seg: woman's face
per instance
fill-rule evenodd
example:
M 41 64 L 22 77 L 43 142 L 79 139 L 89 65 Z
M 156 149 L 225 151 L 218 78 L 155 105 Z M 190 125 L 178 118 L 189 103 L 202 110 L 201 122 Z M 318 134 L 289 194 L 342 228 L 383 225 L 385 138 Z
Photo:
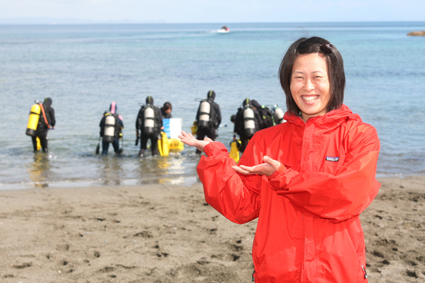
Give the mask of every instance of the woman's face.
M 328 76 L 327 65 L 324 55 L 317 53 L 311 53 L 313 54 L 300 55 L 296 58 L 292 70 L 290 88 L 293 99 L 301 111 L 301 117 L 305 122 L 312 117 L 326 114 L 326 108 L 330 99 L 330 84 Z

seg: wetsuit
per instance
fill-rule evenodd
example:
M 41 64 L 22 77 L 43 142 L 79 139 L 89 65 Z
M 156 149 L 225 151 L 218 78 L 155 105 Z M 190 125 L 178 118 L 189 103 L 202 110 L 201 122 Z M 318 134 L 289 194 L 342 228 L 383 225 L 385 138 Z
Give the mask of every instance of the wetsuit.
M 46 116 L 45 118 L 42 111 L 40 114 L 40 116 L 36 131 L 35 130 L 35 135 L 31 137 L 33 145 L 34 151 L 37 151 L 37 142 L 36 138 L 38 137 L 40 141 L 41 147 L 43 151 L 44 152 L 48 152 L 48 137 L 47 139 L 49 126 L 51 127 L 49 128 L 54 128 L 56 122 L 55 117 L 54 109 L 51 107 L 52 103 L 52 99 L 50 98 L 46 98 L 42 105 L 44 109 L 44 114 L 45 112 Z M 46 121 L 47 119 L 48 124 L 47 126 Z
M 158 147 L 158 141 L 161 130 L 163 124 L 162 120 L 163 118 L 160 109 L 154 105 L 148 104 L 154 111 L 154 129 L 153 133 L 144 133 L 144 113 L 146 106 L 143 106 L 140 110 L 136 122 L 136 131 L 140 131 L 140 147 L 139 156 L 142 157 L 144 156 L 147 145 L 148 140 L 152 141 L 151 142 L 151 147 L 152 155 L 154 156 L 159 154 Z M 153 98 L 152 101 L 153 103 Z
M 215 140 L 217 137 L 217 130 L 222 120 L 220 106 L 216 103 L 214 102 L 215 96 L 215 94 L 212 90 L 208 95 L 208 100 L 210 103 L 211 107 L 210 120 L 207 127 L 198 127 L 197 132 L 197 138 L 198 140 L 202 140 L 206 137 L 211 138 L 209 139 Z M 198 121 L 198 126 L 199 124 L 200 109 L 201 107 L 199 105 L 196 117 L 196 121 Z M 198 154 L 202 153 L 198 150 L 196 150 L 196 153 Z

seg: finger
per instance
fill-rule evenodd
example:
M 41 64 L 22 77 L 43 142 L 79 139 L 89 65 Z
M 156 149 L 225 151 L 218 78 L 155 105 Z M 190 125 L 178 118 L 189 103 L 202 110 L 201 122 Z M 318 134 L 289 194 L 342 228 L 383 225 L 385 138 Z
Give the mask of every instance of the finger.
M 249 172 L 244 170 L 237 166 L 232 166 L 232 168 L 237 172 L 245 175 L 252 174 Z
M 242 165 L 238 166 L 245 171 L 251 173 L 254 171 L 255 166 L 253 167 Z
M 280 162 L 269 157 L 268 156 L 264 156 L 263 159 L 264 162 L 269 164 L 274 167 L 278 167 L 280 166 Z

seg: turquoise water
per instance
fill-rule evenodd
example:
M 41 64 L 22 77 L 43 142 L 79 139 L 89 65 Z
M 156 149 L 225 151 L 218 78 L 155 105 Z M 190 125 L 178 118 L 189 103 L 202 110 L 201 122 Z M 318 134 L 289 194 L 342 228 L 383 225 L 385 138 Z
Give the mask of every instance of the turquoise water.
M 111 185 L 120 184 L 177 183 L 189 184 L 197 181 L 196 166 L 199 159 L 191 148 L 167 157 L 138 159 L 135 143 L 135 121 L 140 105 L 148 95 L 154 96 L 156 106 L 169 100 L 173 105 L 173 116 L 183 118 L 183 128 L 188 131 L 194 119 L 198 105 L 196 99 L 205 97 L 208 90 L 213 89 L 217 92 L 216 102 L 222 107 L 223 125 L 219 130 L 219 140 L 229 146 L 233 128 L 229 120 L 245 97 L 256 99 L 263 105 L 277 104 L 284 108 L 285 99 L 277 77 L 278 68 L 283 55 L 290 43 L 302 36 L 321 36 L 331 41 L 340 51 L 345 61 L 347 81 L 345 103 L 364 120 L 377 128 L 382 146 L 378 167 L 378 175 L 425 174 L 425 116 L 422 105 L 425 101 L 425 37 L 407 37 L 407 32 L 425 29 L 425 22 L 392 22 L 387 23 L 264 23 L 228 25 L 231 30 L 227 35 L 213 32 L 221 26 L 214 24 L 78 25 L 0 26 L 0 91 L 3 107 L 3 121 L 0 126 L 0 189 L 40 186 Z M 31 140 L 25 133 L 29 111 L 35 99 L 40 100 L 51 96 L 57 119 L 56 129 L 49 132 L 49 155 L 33 154 Z M 118 158 L 111 153 L 106 158 L 95 155 L 101 115 L 113 100 L 117 102 L 119 114 L 124 117 L 124 155 Z

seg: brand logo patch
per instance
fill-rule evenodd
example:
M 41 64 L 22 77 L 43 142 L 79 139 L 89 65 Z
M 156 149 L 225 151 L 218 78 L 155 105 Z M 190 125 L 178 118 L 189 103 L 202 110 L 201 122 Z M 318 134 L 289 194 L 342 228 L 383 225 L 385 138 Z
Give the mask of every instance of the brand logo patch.
M 326 161 L 337 162 L 339 161 L 339 157 L 333 157 L 327 156 L 326 159 Z

